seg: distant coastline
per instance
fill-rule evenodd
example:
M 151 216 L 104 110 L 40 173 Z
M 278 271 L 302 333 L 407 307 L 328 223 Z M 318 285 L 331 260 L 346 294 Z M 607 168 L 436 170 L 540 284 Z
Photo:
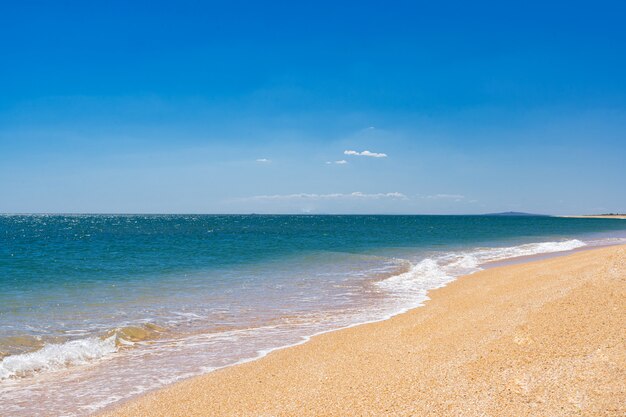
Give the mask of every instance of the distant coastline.
M 552 217 L 575 218 L 588 218 L 611 219 L 626 219 L 626 213 L 612 213 L 594 214 L 572 215 L 552 215 L 540 214 L 521 212 L 510 211 L 508 212 L 503 212 L 482 214 L 485 216 L 491 216 L 514 217 L 522 217 L 526 216 L 531 217 L 531 216 L 540 217 Z
M 557 216 L 555 217 L 576 218 L 590 218 L 611 219 L 626 219 L 626 213 L 621 214 L 617 213 L 609 213 L 607 214 L 602 214 L 580 215 L 565 215 Z

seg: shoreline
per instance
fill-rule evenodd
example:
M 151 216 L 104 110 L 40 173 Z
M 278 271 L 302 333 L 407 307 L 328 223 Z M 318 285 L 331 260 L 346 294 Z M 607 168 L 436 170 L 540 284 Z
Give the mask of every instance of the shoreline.
M 271 391 L 263 390 L 263 394 L 251 395 L 258 400 L 243 400 L 234 402 L 230 395 L 217 393 L 210 388 L 219 386 L 221 392 L 233 391 L 250 394 L 250 390 L 255 384 L 250 385 L 250 375 L 257 377 L 266 376 L 260 380 L 275 386 L 275 382 L 267 380 L 267 372 L 258 372 L 265 369 L 270 365 L 271 370 L 270 375 L 277 375 L 279 381 L 291 375 L 291 365 L 298 364 L 303 358 L 303 352 L 309 352 L 304 357 L 310 357 L 309 351 L 319 351 L 319 345 L 335 345 L 338 339 L 344 339 L 354 334 L 365 334 L 387 328 L 394 329 L 397 323 L 409 320 L 415 316 L 429 315 L 433 309 L 433 304 L 446 303 L 444 295 L 468 286 L 468 282 L 487 276 L 506 274 L 519 269 L 540 269 L 543 264 L 564 264 L 559 267 L 567 269 L 568 259 L 575 257 L 591 259 L 602 251 L 620 253 L 623 261 L 626 251 L 626 246 L 622 245 L 582 251 L 557 257 L 539 260 L 528 260 L 523 263 L 492 267 L 457 279 L 446 286 L 429 292 L 429 298 L 424 307 L 412 309 L 381 321 L 360 324 L 315 335 L 293 345 L 274 349 L 257 357 L 238 364 L 232 365 L 155 390 L 116 404 L 99 411 L 96 415 L 106 416 L 137 415 L 200 415 L 211 405 L 211 415 L 241 415 L 265 413 L 275 413 L 279 415 L 290 415 L 297 412 L 311 415 L 309 407 L 285 408 L 285 400 L 276 399 L 276 394 L 285 390 L 282 394 L 287 394 L 291 391 L 281 384 Z M 310 396 L 307 390 L 317 392 L 321 387 L 311 384 L 309 375 L 305 379 L 308 383 L 302 386 L 298 396 Z M 320 367 L 332 360 L 322 354 L 316 364 L 315 357 L 305 362 L 309 365 L 307 369 Z M 349 378 L 348 375 L 339 375 L 337 381 L 345 380 L 358 385 L 363 384 L 362 380 Z M 336 356 L 344 356 L 347 347 L 343 346 L 334 350 Z M 209 391 L 209 404 L 205 401 L 194 401 L 189 397 L 205 397 Z M 332 401 L 344 395 L 326 393 L 326 400 Z M 363 391 L 359 396 L 363 401 L 369 396 Z M 361 360 L 354 363 L 357 369 L 364 364 Z M 389 410 L 392 414 L 405 415 L 401 412 Z M 336 410 L 348 411 L 338 404 Z M 369 413 L 373 409 L 365 408 L 361 412 Z M 298 381 L 289 381 L 298 386 Z M 378 351 L 377 357 L 383 353 Z
M 10 394 L 20 392 L 19 385 L 9 386 L 6 397 L 10 411 L 16 411 L 16 415 L 32 415 L 22 411 L 27 409 L 40 410 L 45 414 L 50 409 L 70 415 L 92 415 L 109 410 L 180 382 L 235 366 L 259 360 L 271 353 L 303 344 L 320 335 L 373 323 L 377 323 L 422 306 L 428 299 L 426 292 L 413 293 L 415 285 L 431 291 L 446 285 L 461 277 L 475 273 L 474 263 L 483 268 L 491 268 L 501 263 L 506 264 L 532 261 L 547 256 L 564 256 L 575 251 L 593 249 L 598 243 L 611 241 L 610 245 L 626 242 L 624 238 L 608 239 L 604 236 L 599 240 L 591 240 L 584 246 L 580 247 L 581 242 L 576 239 L 561 241 L 535 242 L 511 246 L 477 247 L 469 251 L 444 252 L 455 256 L 428 257 L 422 262 L 415 262 L 402 271 L 395 271 L 390 275 L 381 275 L 371 281 L 372 285 L 391 283 L 392 291 L 402 290 L 401 302 L 389 305 L 384 314 L 375 314 L 309 333 L 305 332 L 299 336 L 286 340 L 275 339 L 264 346 L 246 350 L 251 355 L 241 355 L 238 350 L 232 350 L 232 355 L 238 355 L 240 359 L 214 366 L 204 366 L 197 372 L 184 372 L 207 363 L 204 358 L 213 355 L 211 348 L 204 348 L 199 355 L 187 356 L 186 361 L 178 362 L 154 353 L 145 355 L 139 352 L 140 360 L 127 361 L 125 353 L 109 361 L 106 357 L 93 366 L 88 363 L 80 379 L 72 377 L 72 372 L 69 368 L 48 374 L 50 378 L 59 378 L 47 392 L 42 385 L 27 387 L 21 391 L 37 394 L 16 396 L 16 401 L 10 401 Z M 124 380 L 109 386 L 105 382 L 125 374 Z M 83 396 L 72 402 L 65 393 L 72 395 L 77 392 Z M 510 257 L 497 261 L 488 259 L 504 255 Z M 164 366 L 156 368 L 151 365 L 159 361 Z M 419 276 L 416 285 L 409 283 Z M 72 386 L 65 384 L 59 381 L 68 381 Z M 436 265 L 431 265 L 429 260 L 434 260 Z M 462 267 L 455 266 L 461 261 Z

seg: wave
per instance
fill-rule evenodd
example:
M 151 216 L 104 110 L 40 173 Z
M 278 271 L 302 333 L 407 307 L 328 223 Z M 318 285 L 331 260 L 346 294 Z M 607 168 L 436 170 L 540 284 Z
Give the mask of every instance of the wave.
M 482 265 L 489 263 L 513 258 L 574 250 L 581 247 L 587 246 L 587 244 L 577 239 L 563 241 L 534 243 L 509 247 L 479 248 L 467 251 L 463 251 L 441 254 L 423 260 L 412 266 L 408 272 L 390 277 L 377 283 L 378 286 L 401 298 L 411 298 L 411 304 L 406 308 L 410 308 L 420 305 L 429 298 L 426 295 L 427 291 L 441 287 L 462 275 L 470 274 L 482 269 Z
M 38 350 L 33 352 L 9 356 L 3 359 L 0 363 L 0 380 L 12 378 L 28 376 L 38 372 L 63 369 L 69 366 L 86 364 L 94 360 L 102 358 L 117 351 L 116 340 L 116 336 L 113 336 L 103 339 L 96 337 L 70 341 L 59 344 L 49 344 Z
M 38 338 L 22 337 L 18 339 L 29 341 L 34 338 L 39 344 L 32 343 L 25 347 L 33 346 L 39 350 L 29 352 L 9 355 L 0 360 L 0 380 L 25 377 L 40 372 L 57 370 L 76 365 L 83 365 L 105 357 L 116 352 L 120 349 L 127 348 L 143 341 L 159 338 L 167 329 L 161 327 L 151 323 L 145 323 L 140 326 L 128 326 L 115 329 L 108 332 L 103 337 L 92 337 L 68 341 L 60 343 L 44 343 Z

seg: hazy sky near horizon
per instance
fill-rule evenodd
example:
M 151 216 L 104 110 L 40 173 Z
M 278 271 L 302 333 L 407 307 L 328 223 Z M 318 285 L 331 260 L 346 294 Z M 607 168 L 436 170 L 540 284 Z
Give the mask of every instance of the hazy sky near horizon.
M 351 2 L 162 2 L 158 1 L 56 2 L 0 2 L 0 212 L 250 213 L 479 213 L 511 210 L 558 214 L 626 211 L 626 1 L 574 2 L 450 2 Z

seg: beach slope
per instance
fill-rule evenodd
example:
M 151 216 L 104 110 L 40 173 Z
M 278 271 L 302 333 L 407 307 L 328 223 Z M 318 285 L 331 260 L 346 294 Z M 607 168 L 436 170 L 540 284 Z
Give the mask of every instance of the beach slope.
M 489 269 L 460 279 L 444 288 L 433 291 L 426 305 L 383 322 L 368 324 L 321 335 L 304 344 L 272 353 L 260 360 L 228 368 L 182 382 L 143 396 L 107 411 L 106 416 L 406 416 L 527 416 L 626 415 L 626 245 L 585 251 L 561 257 Z

